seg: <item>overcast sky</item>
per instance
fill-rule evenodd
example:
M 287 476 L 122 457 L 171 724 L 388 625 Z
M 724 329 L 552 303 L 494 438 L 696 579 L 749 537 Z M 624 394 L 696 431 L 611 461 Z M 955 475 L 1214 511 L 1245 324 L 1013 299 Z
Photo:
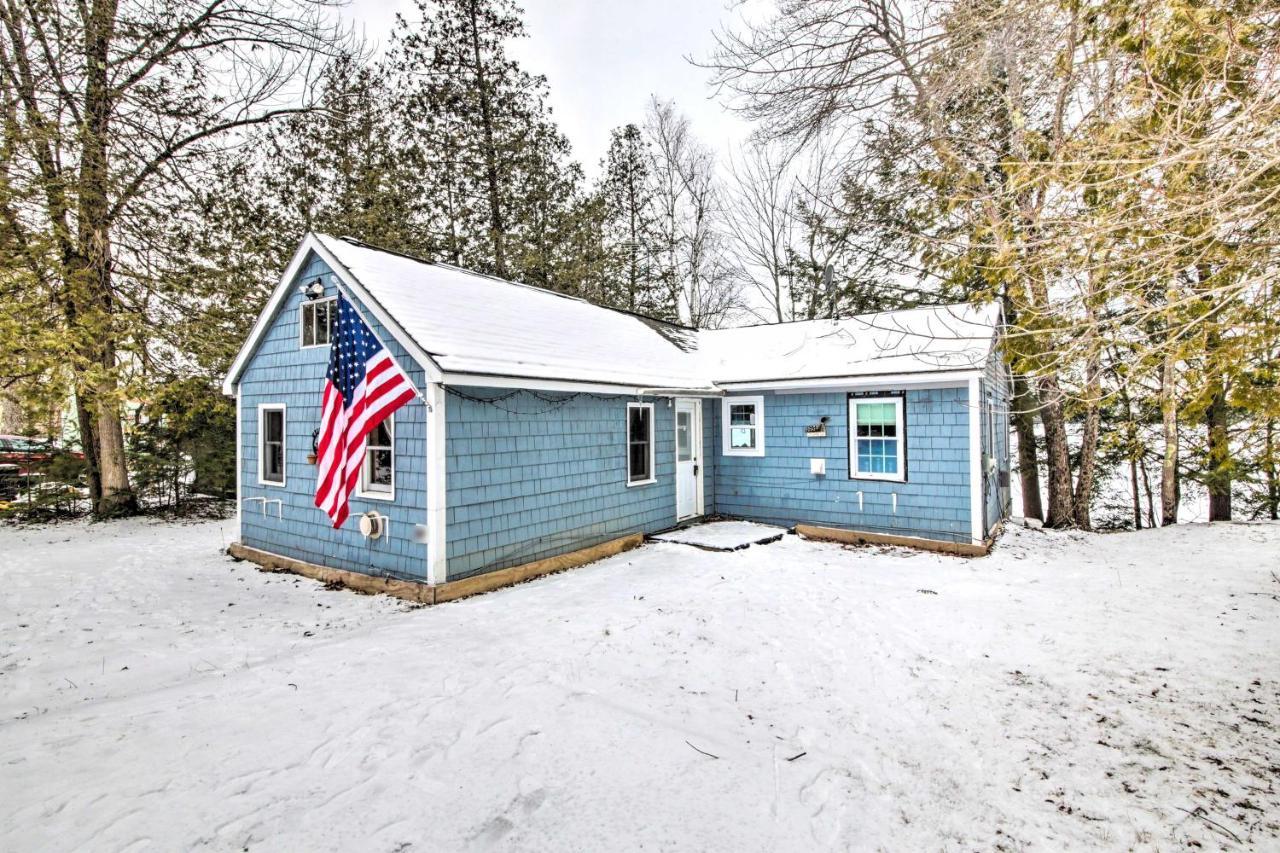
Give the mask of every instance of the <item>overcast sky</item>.
M 744 140 L 748 126 L 718 103 L 708 83 L 709 72 L 691 65 L 685 58 L 706 59 L 714 47 L 714 31 L 731 23 L 738 13 L 727 9 L 728 0 L 523 0 L 528 38 L 509 47 L 514 56 L 528 72 L 547 76 L 555 119 L 574 147 L 574 156 L 592 176 L 607 150 L 609 129 L 631 122 L 641 123 L 650 94 L 673 100 L 690 119 L 697 137 L 722 151 L 730 150 Z M 385 44 L 398 11 L 413 20 L 417 9 L 413 0 L 354 0 L 343 13 L 371 43 Z

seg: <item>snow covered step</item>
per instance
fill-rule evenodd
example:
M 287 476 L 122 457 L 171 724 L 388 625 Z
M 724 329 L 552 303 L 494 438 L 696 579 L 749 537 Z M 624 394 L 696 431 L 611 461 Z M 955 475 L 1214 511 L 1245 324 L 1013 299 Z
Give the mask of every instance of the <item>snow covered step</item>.
M 776 541 L 786 532 L 785 528 L 745 521 L 715 521 L 685 527 L 652 536 L 656 540 L 690 545 L 708 550 L 725 551 L 739 550 L 754 544 L 763 544 Z

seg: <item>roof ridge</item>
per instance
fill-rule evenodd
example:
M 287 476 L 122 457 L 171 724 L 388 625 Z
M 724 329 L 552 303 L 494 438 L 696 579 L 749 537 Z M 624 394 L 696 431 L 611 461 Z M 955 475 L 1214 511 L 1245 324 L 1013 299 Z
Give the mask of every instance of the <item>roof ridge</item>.
M 945 308 L 976 307 L 995 303 L 993 302 L 960 301 L 923 305 L 917 305 L 904 308 L 888 309 L 832 318 L 828 317 L 799 320 L 795 319 L 779 322 L 763 322 L 746 325 L 702 330 L 709 332 L 715 332 L 762 328 L 781 328 L 813 323 L 836 323 L 889 314 L 898 314 L 914 311 L 933 310 Z
M 559 291 L 544 286 L 511 280 L 488 273 L 481 272 L 444 261 L 426 259 L 406 252 L 385 248 L 354 237 L 344 235 L 333 239 L 341 240 L 357 247 L 393 255 L 427 265 L 449 269 L 467 275 L 492 281 L 496 283 L 527 289 L 601 309 L 634 317 L 643 321 L 655 322 L 689 331 L 701 331 L 698 327 L 690 326 L 639 312 L 598 303 L 588 299 Z M 329 235 L 318 234 L 318 236 L 329 237 Z

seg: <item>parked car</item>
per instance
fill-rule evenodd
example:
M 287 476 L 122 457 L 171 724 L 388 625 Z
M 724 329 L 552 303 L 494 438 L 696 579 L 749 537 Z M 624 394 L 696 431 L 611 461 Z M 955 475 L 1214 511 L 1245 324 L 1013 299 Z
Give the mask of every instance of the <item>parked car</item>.
M 81 452 L 59 448 L 52 440 L 0 433 L 0 464 L 17 465 L 19 475 L 40 474 L 48 464 L 60 456 L 69 456 L 81 461 L 85 458 Z

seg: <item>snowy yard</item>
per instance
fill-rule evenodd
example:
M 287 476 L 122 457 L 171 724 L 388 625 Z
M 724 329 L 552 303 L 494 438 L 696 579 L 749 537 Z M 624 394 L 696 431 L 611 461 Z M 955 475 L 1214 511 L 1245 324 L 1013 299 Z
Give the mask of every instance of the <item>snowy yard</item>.
M 293 576 L 264 574 L 217 553 L 233 535 L 231 522 L 178 525 L 135 522 L 0 531 L 0 850 L 261 850 L 634 849 L 763 850 L 862 849 L 1277 848 L 1280 835 L 1280 525 L 1191 526 L 1110 536 L 1011 531 L 990 558 L 974 559 L 783 540 L 726 554 L 662 542 L 578 570 L 434 609 L 329 589 Z

